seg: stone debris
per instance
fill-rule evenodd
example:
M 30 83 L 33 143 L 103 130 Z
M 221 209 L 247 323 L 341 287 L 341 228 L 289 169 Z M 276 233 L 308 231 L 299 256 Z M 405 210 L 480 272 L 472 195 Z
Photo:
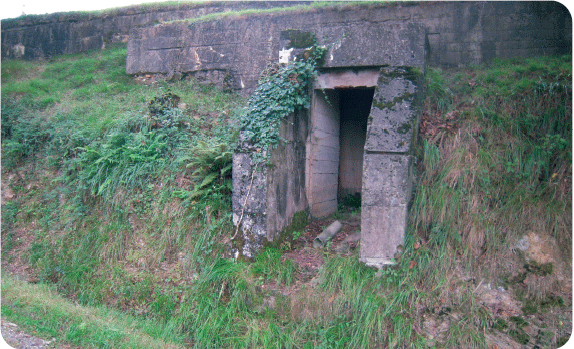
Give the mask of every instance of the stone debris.
M 1 331 L 2 337 L 7 344 L 12 347 L 17 348 L 38 349 L 51 348 L 55 348 L 55 343 L 56 339 L 46 340 L 38 338 L 23 331 L 19 329 L 18 325 L 4 320 L 1 320 Z

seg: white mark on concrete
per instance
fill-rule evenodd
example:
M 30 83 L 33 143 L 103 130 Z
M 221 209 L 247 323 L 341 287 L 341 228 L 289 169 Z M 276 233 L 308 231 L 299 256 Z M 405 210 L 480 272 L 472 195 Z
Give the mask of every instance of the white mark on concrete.
M 293 48 L 289 49 L 284 49 L 279 52 L 279 63 L 283 64 L 287 64 L 289 62 Z
M 334 58 L 334 57 L 332 53 L 333 52 L 338 49 L 342 46 L 342 42 L 341 41 L 337 41 L 333 46 L 331 51 L 330 58 L 331 62 Z
M 195 60 L 196 67 L 201 67 L 202 65 L 201 60 L 198 54 L 197 55 L 197 51 L 194 50 L 193 52 L 194 56 L 194 60 Z
M 209 50 L 217 54 L 221 57 L 225 57 L 225 55 L 218 52 L 213 49 L 212 46 L 208 46 Z

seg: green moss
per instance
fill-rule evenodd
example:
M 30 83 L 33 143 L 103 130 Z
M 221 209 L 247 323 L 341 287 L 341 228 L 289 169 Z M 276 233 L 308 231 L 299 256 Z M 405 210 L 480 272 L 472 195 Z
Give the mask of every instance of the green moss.
M 274 243 L 282 244 L 286 241 L 291 242 L 294 240 L 294 232 L 302 231 L 308 225 L 309 221 L 309 216 L 306 211 L 302 210 L 303 211 L 296 212 L 293 217 L 290 225 L 286 227 L 280 232 L 279 237 Z
M 405 76 L 409 76 L 410 78 L 415 79 L 421 78 L 424 76 L 424 72 L 419 68 L 415 67 L 406 67 L 407 73 Z
M 403 123 L 397 130 L 397 132 L 400 134 L 404 134 L 408 133 L 411 129 L 411 124 L 409 123 Z
M 401 103 L 406 100 L 407 101 L 413 101 L 416 95 L 415 93 L 406 93 L 400 96 L 394 97 L 392 101 L 384 101 L 384 99 L 374 99 L 373 101 L 373 105 L 378 108 L 381 109 L 392 109 L 397 103 Z
M 401 78 L 406 79 L 414 83 L 414 84 L 418 84 L 424 76 L 424 72 L 420 68 L 414 67 L 402 67 L 398 68 L 383 68 L 381 71 L 378 82 L 387 83 L 394 79 Z
M 288 49 L 293 48 L 306 48 L 313 47 L 316 42 L 316 38 L 313 33 L 300 30 L 296 29 L 289 29 L 281 32 L 280 36 L 282 40 L 283 39 L 290 40 L 290 41 L 286 48 Z

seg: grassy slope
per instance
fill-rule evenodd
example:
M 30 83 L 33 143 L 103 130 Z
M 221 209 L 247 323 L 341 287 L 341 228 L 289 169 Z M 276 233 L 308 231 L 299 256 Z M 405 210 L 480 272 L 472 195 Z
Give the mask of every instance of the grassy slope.
M 325 260 L 324 267 L 310 275 L 285 256 L 285 251 L 269 248 L 253 263 L 234 262 L 227 258 L 225 243 L 234 231 L 230 225 L 229 158 L 237 108 L 244 102 L 236 95 L 191 81 L 145 85 L 125 76 L 125 48 L 119 47 L 98 52 L 61 57 L 46 63 L 4 61 L 2 67 L 2 181 L 3 190 L 2 219 L 2 260 L 4 270 L 20 273 L 83 306 L 109 307 L 124 312 L 113 316 L 145 322 L 135 340 L 169 340 L 174 345 L 206 347 L 370 347 L 407 346 L 484 347 L 493 335 L 547 346 L 563 343 L 570 333 L 570 292 L 563 289 L 556 265 L 552 274 L 525 265 L 510 248 L 527 231 L 549 235 L 561 245 L 564 261 L 571 261 L 571 57 L 497 62 L 487 69 L 428 70 L 419 149 L 418 183 L 404 253 L 397 267 L 378 273 L 357 263 L 357 251 L 342 256 L 329 251 L 319 252 Z M 3 315 L 76 345 L 117 346 L 110 334 L 110 342 L 89 342 L 105 327 L 63 304 L 38 306 L 39 300 L 25 298 L 27 285 L 3 277 Z M 477 292 L 486 283 L 507 288 L 520 304 L 516 309 L 498 309 L 485 304 Z M 181 97 L 179 108 L 149 117 L 148 102 L 169 90 Z M 523 329 L 520 319 L 541 330 L 536 336 Z M 449 332 L 439 332 L 442 323 L 449 327 Z M 537 318 L 544 319 L 548 327 L 542 328 Z

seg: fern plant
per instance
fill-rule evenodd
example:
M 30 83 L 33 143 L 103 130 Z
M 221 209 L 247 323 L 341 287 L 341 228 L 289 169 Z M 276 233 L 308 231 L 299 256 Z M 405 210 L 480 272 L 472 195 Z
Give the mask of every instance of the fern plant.
M 125 120 L 119 124 L 100 140 L 93 142 L 90 145 L 76 148 L 81 152 L 73 165 L 79 168 L 78 177 L 79 184 L 89 190 L 90 195 L 101 196 L 112 198 L 120 187 L 128 191 L 144 187 L 150 179 L 158 177 L 171 164 L 177 150 L 189 140 L 189 117 L 182 114 L 180 109 L 169 109 L 162 114 L 158 114 L 152 119 L 148 117 L 135 115 Z
M 226 143 L 218 143 L 211 141 L 199 141 L 190 151 L 191 155 L 186 159 L 190 161 L 186 167 L 192 171 L 191 175 L 195 183 L 192 191 L 184 190 L 178 190 L 174 192 L 174 195 L 183 199 L 185 203 L 189 204 L 194 201 L 209 201 L 213 204 L 217 201 L 227 201 L 232 191 L 232 184 L 231 180 L 232 164 L 233 147 Z

